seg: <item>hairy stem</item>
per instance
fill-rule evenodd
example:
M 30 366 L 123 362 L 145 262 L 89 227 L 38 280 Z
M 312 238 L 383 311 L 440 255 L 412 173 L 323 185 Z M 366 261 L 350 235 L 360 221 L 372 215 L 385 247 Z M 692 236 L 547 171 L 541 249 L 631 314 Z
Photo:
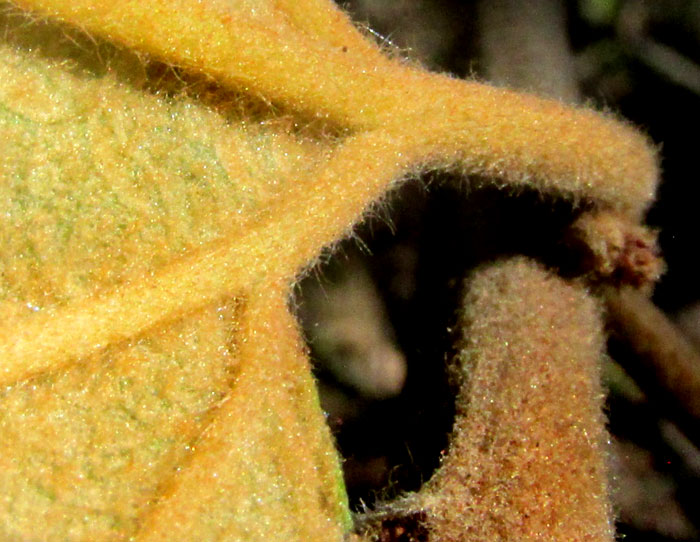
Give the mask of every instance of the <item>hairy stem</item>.
M 601 410 L 603 396 L 599 382 L 599 362 L 604 345 L 598 308 L 582 289 L 567 283 L 524 259 L 515 259 L 481 270 L 468 282 L 468 291 L 461 317 L 464 325 L 462 346 L 455 372 L 465 383 L 457 399 L 458 415 L 449 452 L 420 502 L 428 509 L 428 523 L 434 534 L 430 541 L 559 540 L 579 540 L 612 541 L 613 531 L 603 454 L 606 438 Z

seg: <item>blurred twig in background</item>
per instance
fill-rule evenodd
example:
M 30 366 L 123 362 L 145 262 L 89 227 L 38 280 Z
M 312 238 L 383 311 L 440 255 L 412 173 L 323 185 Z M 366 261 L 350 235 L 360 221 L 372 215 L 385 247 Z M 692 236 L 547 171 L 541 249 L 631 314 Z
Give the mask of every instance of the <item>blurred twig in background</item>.
M 700 57 L 700 9 L 697 2 L 681 1 L 663 2 L 581 0 L 577 2 L 510 0 L 459 2 L 447 0 L 404 0 L 393 2 L 358 0 L 342 4 L 360 21 L 375 29 L 385 45 L 432 67 L 466 75 L 474 74 L 500 84 L 554 96 L 565 101 L 602 101 L 608 109 L 645 110 L 636 103 L 658 102 L 661 111 L 669 97 L 649 95 L 660 88 L 672 96 L 675 86 L 698 95 L 699 71 L 694 59 Z M 678 414 L 666 407 L 642 379 L 642 393 L 619 366 L 609 361 L 604 371 L 612 391 L 610 402 L 611 429 L 617 434 L 611 461 L 622 533 L 630 540 L 690 540 L 697 535 L 697 505 L 691 496 L 700 476 L 697 466 L 699 454 L 694 441 L 693 421 L 681 425 L 691 441 L 667 418 Z M 678 358 L 679 347 L 671 346 L 670 337 L 679 335 L 663 312 L 655 311 L 658 321 L 641 316 L 637 314 L 638 331 L 627 331 L 625 342 L 633 344 L 631 349 L 619 342 L 619 332 L 611 347 L 627 368 L 638 362 L 640 333 L 656 329 L 659 345 L 667 344 L 687 370 L 678 382 L 692 389 L 698 376 L 691 348 Z M 675 222 L 661 242 L 665 252 L 670 252 L 669 280 L 663 282 L 657 296 L 663 306 L 672 308 L 693 302 L 693 295 L 700 295 L 700 285 L 673 279 L 690 275 L 690 268 L 678 268 L 679 255 L 672 244 Z M 673 159 L 673 139 L 654 132 L 656 111 L 646 107 L 652 117 L 631 116 L 661 142 L 670 141 L 663 154 Z M 618 310 L 609 301 L 617 332 L 632 322 L 625 313 L 631 306 Z M 651 218 L 664 229 L 664 192 L 660 203 L 652 212 Z M 391 492 L 402 490 L 401 473 L 407 466 L 400 464 L 390 472 L 397 485 Z M 381 451 L 370 459 L 383 470 L 390 469 L 395 458 L 376 463 Z M 399 216 L 412 215 L 412 211 L 399 202 L 394 205 Z M 396 331 L 400 344 L 406 345 L 405 331 L 399 323 Z M 354 498 L 372 501 L 366 485 Z M 411 248 L 422 259 L 423 249 L 415 236 Z M 653 311 L 646 296 L 637 296 L 645 311 Z M 647 90 L 640 83 L 651 78 L 660 80 Z M 340 430 L 339 438 L 348 450 L 354 449 Z M 663 357 L 653 355 L 653 359 L 673 371 Z M 692 412 L 693 392 L 686 394 L 686 404 Z M 386 422 L 403 428 L 407 423 L 388 418 Z M 694 217 L 684 216 L 682 224 L 695 224 Z M 397 432 L 394 437 L 415 443 L 412 439 Z M 363 462 L 356 457 L 350 462 L 355 469 Z M 679 28 L 684 29 L 668 41 L 668 34 Z M 692 238 L 692 231 L 685 226 L 681 233 Z M 489 239 L 481 230 L 470 234 Z M 673 332 L 657 334 L 666 325 Z M 386 473 L 375 480 L 386 484 Z M 667 178 L 667 194 L 674 177 Z M 684 345 L 682 337 L 672 344 Z M 671 164 L 671 173 L 681 167 Z M 354 480 L 348 479 L 352 494 Z M 374 492 L 384 492 L 377 484 Z M 690 119 L 698 112 L 689 110 Z M 414 353 L 406 352 L 409 362 Z

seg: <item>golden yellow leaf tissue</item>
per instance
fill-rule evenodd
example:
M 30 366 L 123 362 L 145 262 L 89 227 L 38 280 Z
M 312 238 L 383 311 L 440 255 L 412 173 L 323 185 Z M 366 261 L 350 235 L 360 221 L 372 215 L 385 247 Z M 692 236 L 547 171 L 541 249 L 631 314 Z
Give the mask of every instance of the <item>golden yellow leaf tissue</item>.
M 348 234 L 363 212 L 398 180 L 428 168 L 443 167 L 490 175 L 640 219 L 653 196 L 657 179 L 655 158 L 643 136 L 607 116 L 530 96 L 428 73 L 384 54 L 351 25 L 345 14 L 326 0 L 124 0 L 19 0 L 0 5 L 0 141 L 0 404 L 0 540 L 340 540 L 350 526 L 338 461 L 320 411 L 298 329 L 285 306 L 295 275 L 316 258 L 323 247 Z

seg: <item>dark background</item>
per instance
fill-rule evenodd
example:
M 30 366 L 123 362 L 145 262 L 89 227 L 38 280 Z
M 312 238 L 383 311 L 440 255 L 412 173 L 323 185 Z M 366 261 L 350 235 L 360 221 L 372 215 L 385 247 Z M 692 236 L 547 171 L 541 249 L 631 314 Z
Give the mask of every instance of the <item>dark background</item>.
M 376 402 L 349 388 L 342 389 L 346 401 L 354 402 L 353 415 L 329 417 L 340 448 L 345 457 L 346 481 L 355 510 L 419 487 L 435 469 L 446 446 L 453 415 L 453 396 L 443 366 L 452 353 L 452 328 L 463 276 L 478 263 L 504 254 L 525 253 L 557 266 L 565 256 L 559 240 L 574 211 L 565 204 L 522 191 L 516 194 L 495 188 L 488 180 L 459 178 L 443 173 L 431 173 L 419 182 L 410 182 L 394 193 L 375 219 L 369 220 L 357 230 L 367 249 L 350 240 L 337 254 L 340 265 L 349 252 L 363 258 L 376 284 L 398 344 L 408 360 L 408 378 L 400 396 Z M 687 334 L 700 333 L 700 315 L 691 313 L 700 298 L 700 285 L 697 253 L 700 213 L 697 208 L 698 131 L 700 127 L 700 2 L 675 0 L 660 2 L 583 0 L 564 2 L 564 23 L 583 100 L 595 108 L 610 110 L 630 120 L 659 145 L 664 175 L 658 199 L 648 214 L 648 223 L 660 231 L 659 243 L 668 269 L 655 290 L 653 301 L 673 319 L 682 318 Z M 685 436 L 662 401 L 648 398 L 616 363 L 603 369 L 610 392 L 607 412 L 613 440 L 609 459 L 619 520 L 618 530 L 629 541 L 696 540 L 700 523 L 700 454 L 695 444 Z M 486 77 L 480 54 L 480 26 L 475 2 L 443 0 L 359 0 L 340 4 L 359 22 L 376 32 L 375 39 L 398 54 L 418 60 L 431 68 L 461 77 Z M 631 364 L 629 349 L 611 340 L 610 354 Z M 328 376 L 319 360 L 319 377 Z

